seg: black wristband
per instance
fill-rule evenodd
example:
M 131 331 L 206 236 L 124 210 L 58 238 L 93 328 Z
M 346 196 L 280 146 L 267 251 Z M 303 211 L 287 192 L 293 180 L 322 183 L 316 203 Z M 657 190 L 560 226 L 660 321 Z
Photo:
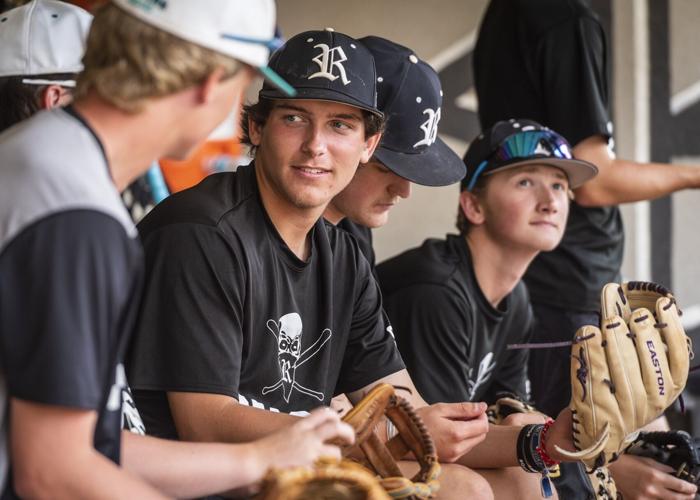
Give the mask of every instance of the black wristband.
M 536 473 L 542 472 L 542 467 L 538 462 L 535 456 L 536 454 L 534 441 L 538 439 L 543 425 L 539 424 L 531 424 L 523 427 L 520 432 L 516 444 L 516 451 L 518 462 L 522 469 L 527 472 Z

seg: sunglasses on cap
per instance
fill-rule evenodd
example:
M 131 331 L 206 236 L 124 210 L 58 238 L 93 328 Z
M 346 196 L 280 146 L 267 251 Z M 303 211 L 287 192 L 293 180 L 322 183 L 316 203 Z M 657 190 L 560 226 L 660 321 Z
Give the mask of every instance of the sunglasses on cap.
M 558 134 L 550 130 L 527 130 L 510 135 L 498 144 L 488 158 L 479 164 L 468 184 L 466 190 L 471 191 L 482 173 L 490 166 L 492 171 L 496 171 L 510 163 L 520 160 L 526 160 L 534 158 L 554 158 L 572 161 L 573 157 L 568 142 Z

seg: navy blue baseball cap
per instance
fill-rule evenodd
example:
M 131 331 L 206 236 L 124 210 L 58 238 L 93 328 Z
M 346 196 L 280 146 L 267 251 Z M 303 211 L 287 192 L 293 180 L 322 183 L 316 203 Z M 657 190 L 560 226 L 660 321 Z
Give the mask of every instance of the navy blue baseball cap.
M 479 178 L 503 170 L 531 164 L 547 165 L 559 168 L 566 174 L 571 188 L 578 187 L 598 173 L 598 168 L 591 163 L 573 158 L 569 143 L 558 133 L 534 121 L 525 119 L 513 119 L 505 121 L 499 121 L 472 141 L 463 159 L 468 172 L 461 184 L 461 190 L 472 190 Z
M 455 183 L 464 177 L 466 170 L 462 161 L 437 135 L 439 121 L 441 116 L 442 92 L 439 77 L 432 67 L 418 58 L 411 49 L 377 36 L 368 36 L 359 40 L 367 47 L 374 57 L 377 74 L 378 106 L 384 113 L 387 120 L 382 140 L 373 156 L 398 175 L 415 183 L 428 186 L 441 186 Z
M 346 104 L 383 116 L 377 105 L 376 74 L 373 56 L 364 45 L 350 36 L 337 32 L 330 28 L 323 30 L 309 31 L 298 34 L 291 38 L 271 56 L 268 66 L 295 89 L 296 93 L 292 98 L 266 80 L 258 97 L 272 99 L 302 99 L 325 100 Z

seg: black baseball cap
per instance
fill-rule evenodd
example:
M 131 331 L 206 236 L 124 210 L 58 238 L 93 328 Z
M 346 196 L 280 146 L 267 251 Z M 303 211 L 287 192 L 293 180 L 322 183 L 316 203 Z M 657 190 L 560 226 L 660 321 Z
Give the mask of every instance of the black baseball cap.
M 463 159 L 468 172 L 461 183 L 461 190 L 471 190 L 479 177 L 503 170 L 531 164 L 549 165 L 563 170 L 567 176 L 571 188 L 578 187 L 598 173 L 598 168 L 591 163 L 573 158 L 570 145 L 563 137 L 554 131 L 534 121 L 525 119 L 511 119 L 506 121 L 499 121 L 472 141 Z
M 359 40 L 367 47 L 374 57 L 377 74 L 378 106 L 384 113 L 387 121 L 381 143 L 373 155 L 396 174 L 410 181 L 427 186 L 441 186 L 455 183 L 465 176 L 464 162 L 436 135 L 441 114 L 442 92 L 439 77 L 432 67 L 418 58 L 411 49 L 380 37 L 368 36 Z
M 295 97 L 290 97 L 266 80 L 259 94 L 260 98 L 277 99 L 303 99 L 326 100 L 346 104 L 366 110 L 379 116 L 384 114 L 377 108 L 376 75 L 373 56 L 364 45 L 350 36 L 334 31 L 331 27 L 324 30 L 308 31 L 295 35 L 273 54 L 268 65 L 297 91 Z

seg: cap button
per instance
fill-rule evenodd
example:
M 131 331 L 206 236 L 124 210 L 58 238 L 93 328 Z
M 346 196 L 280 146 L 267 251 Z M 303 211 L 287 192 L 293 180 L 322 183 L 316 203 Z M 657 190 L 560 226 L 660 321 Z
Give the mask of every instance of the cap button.
M 335 29 L 331 27 L 328 27 L 324 28 L 324 30 L 330 32 L 334 32 L 335 30 Z
M 418 62 L 418 58 L 413 54 L 412 53 L 409 57 L 409 59 L 412 63 L 416 64 Z

